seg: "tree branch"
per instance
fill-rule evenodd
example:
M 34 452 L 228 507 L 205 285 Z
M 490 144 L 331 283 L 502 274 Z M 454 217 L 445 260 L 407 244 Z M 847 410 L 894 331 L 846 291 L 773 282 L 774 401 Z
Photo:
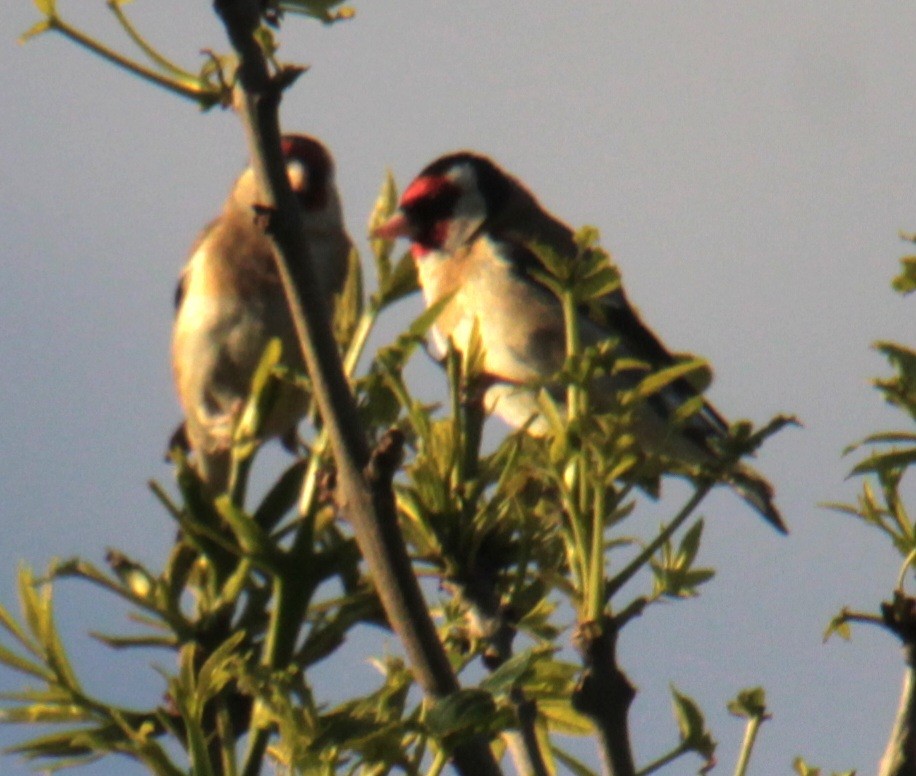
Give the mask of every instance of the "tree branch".
M 415 677 L 427 696 L 435 701 L 457 690 L 459 686 L 428 612 L 398 527 L 389 471 L 370 465 L 370 454 L 331 328 L 329 311 L 310 258 L 299 209 L 289 186 L 281 153 L 278 108 L 282 84 L 271 78 L 263 52 L 254 37 L 261 21 L 258 0 L 215 0 L 215 6 L 239 59 L 235 105 L 244 126 L 256 176 L 271 214 L 268 232 L 273 243 L 276 262 L 337 467 L 338 496 L 342 510 L 350 522 L 392 627 L 403 644 Z M 486 741 L 479 737 L 457 748 L 453 758 L 458 771 L 469 776 L 500 773 Z
M 887 746 L 879 766 L 879 776 L 908 776 L 916 772 L 916 600 L 897 590 L 891 602 L 883 603 L 881 608 L 884 625 L 903 641 L 906 669 L 898 710 Z
M 635 776 L 635 768 L 629 736 L 628 721 L 628 710 L 635 696 L 635 689 L 616 663 L 616 647 L 619 625 L 611 616 L 605 616 L 598 622 L 580 624 L 575 637 L 576 645 L 582 655 L 586 669 L 573 695 L 573 704 L 576 709 L 590 718 L 596 725 L 603 772 L 608 776 Z

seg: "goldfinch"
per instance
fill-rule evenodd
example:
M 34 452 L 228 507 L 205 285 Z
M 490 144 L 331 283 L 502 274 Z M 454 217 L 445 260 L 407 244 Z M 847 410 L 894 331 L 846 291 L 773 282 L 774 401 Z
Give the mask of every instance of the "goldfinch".
M 408 237 L 427 306 L 450 296 L 436 321 L 433 334 L 440 346 L 450 339 L 458 350 L 466 350 L 475 329 L 483 343 L 483 369 L 495 383 L 484 397 L 489 409 L 517 428 L 525 424 L 534 433 L 542 433 L 547 426 L 539 417 L 539 404 L 531 383 L 543 384 L 563 367 L 566 354 L 564 318 L 559 300 L 537 277 L 546 271 L 538 253 L 543 245 L 565 260 L 574 261 L 578 253 L 573 230 L 544 209 L 525 186 L 485 156 L 463 151 L 442 156 L 427 166 L 406 188 L 393 215 L 372 232 L 378 238 Z M 683 423 L 671 423 L 677 409 L 700 394 L 692 381 L 682 377 L 648 399 L 636 418 L 635 431 L 642 448 L 694 465 L 713 462 L 719 454 L 714 442 L 726 438 L 729 425 L 708 401 Z M 676 364 L 677 360 L 642 322 L 619 286 L 580 312 L 578 323 L 583 344 L 593 345 L 613 338 L 617 356 L 637 360 L 655 371 Z M 729 483 L 757 511 L 782 533 L 787 529 L 774 503 L 772 486 L 749 466 L 737 465 L 729 475 Z M 590 390 L 591 399 L 600 404 L 602 392 L 607 396 L 637 383 L 637 373 L 626 370 L 597 382 Z
M 194 454 L 200 475 L 214 493 L 225 491 L 228 480 L 233 430 L 250 392 L 253 374 L 270 339 L 279 338 L 282 344 L 282 364 L 296 371 L 304 369 L 299 348 L 263 218 L 257 207 L 264 202 L 253 170 L 249 167 L 237 179 L 220 213 L 200 234 L 182 271 L 175 298 L 176 311 L 172 342 L 172 365 L 178 397 L 185 416 L 184 435 Z M 306 135 L 285 135 L 281 142 L 290 184 L 301 207 L 311 257 L 330 301 L 341 289 L 346 277 L 351 242 L 344 225 L 340 200 L 335 184 L 333 159 L 323 143 Z M 263 438 L 291 434 L 308 407 L 304 392 L 285 384 L 262 428 Z

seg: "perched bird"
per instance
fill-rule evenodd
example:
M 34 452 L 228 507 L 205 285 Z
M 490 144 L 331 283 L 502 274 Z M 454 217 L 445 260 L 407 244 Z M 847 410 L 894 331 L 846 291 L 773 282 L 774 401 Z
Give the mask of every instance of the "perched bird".
M 198 471 L 214 493 L 225 491 L 228 481 L 233 429 L 250 393 L 252 376 L 270 339 L 281 339 L 283 365 L 302 371 L 303 362 L 269 240 L 257 205 L 264 203 L 253 171 L 249 166 L 236 181 L 219 216 L 208 225 L 197 239 L 178 283 L 172 345 L 173 370 L 178 396 L 185 415 L 184 435 L 196 458 Z M 346 277 L 351 242 L 344 225 L 340 201 L 334 179 L 334 163 L 328 150 L 316 139 L 303 135 L 285 135 L 281 142 L 290 184 L 300 205 L 312 260 L 329 299 L 341 289 Z M 291 434 L 307 409 L 307 396 L 290 385 L 284 385 L 263 427 L 263 438 Z
M 550 379 L 563 366 L 566 352 L 564 319 L 558 298 L 536 278 L 546 270 L 537 252 L 545 246 L 563 260 L 574 261 L 579 253 L 572 229 L 544 209 L 530 191 L 488 158 L 468 151 L 443 156 L 427 166 L 405 189 L 395 213 L 372 232 L 378 238 L 408 237 L 427 306 L 450 296 L 437 319 L 433 334 L 440 346 L 450 339 L 458 350 L 466 350 L 475 328 L 483 345 L 483 369 L 495 383 L 484 396 L 488 409 L 518 428 L 527 423 L 531 432 L 542 434 L 547 425 L 539 417 L 537 394 L 525 385 Z M 693 415 L 676 425 L 671 422 L 676 409 L 700 394 L 695 382 L 682 377 L 649 398 L 636 417 L 634 430 L 642 447 L 694 466 L 714 462 L 719 455 L 714 443 L 727 435 L 729 425 L 707 401 Z M 637 360 L 654 370 L 676 365 L 677 360 L 642 322 L 619 286 L 579 312 L 580 337 L 585 346 L 616 338 L 616 356 Z M 773 488 L 751 468 L 740 464 L 731 471 L 729 484 L 770 523 L 784 533 L 786 528 L 773 501 Z M 595 403 L 623 388 L 632 387 L 645 372 L 624 371 L 593 384 L 590 393 Z

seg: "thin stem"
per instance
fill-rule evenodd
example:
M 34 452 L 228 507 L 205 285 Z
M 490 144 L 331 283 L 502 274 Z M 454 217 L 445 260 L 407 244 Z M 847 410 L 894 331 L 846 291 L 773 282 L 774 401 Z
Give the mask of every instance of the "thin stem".
M 578 590 L 582 598 L 578 605 L 583 606 L 583 611 L 588 612 L 588 594 L 589 572 L 588 562 L 590 557 L 588 540 L 584 533 L 583 519 L 579 510 L 577 500 L 569 495 L 564 495 L 563 500 L 571 531 L 574 548 L 574 552 L 566 552 L 571 570 L 575 575 Z M 574 488 L 581 474 L 578 460 L 574 460 L 575 472 Z
M 560 299 L 563 311 L 565 328 L 565 341 L 567 358 L 576 357 L 581 353 L 581 342 L 578 312 L 576 308 L 575 299 L 572 290 L 567 288 L 563 292 Z M 570 423 L 578 419 L 581 409 L 581 392 L 580 387 L 574 379 L 567 385 L 567 407 L 568 419 Z
M 145 40 L 123 11 L 119 0 L 108 0 L 107 5 L 121 26 L 134 43 L 153 63 L 182 81 L 198 83 L 200 79 L 194 74 L 187 71 L 164 57 L 149 44 Z
M 443 750 L 439 749 L 435 754 L 434 759 L 428 771 L 426 776 L 439 776 L 443 770 L 448 761 L 448 758 Z
M 639 770 L 636 776 L 647 776 L 672 762 L 684 754 L 688 750 L 682 744 L 666 754 L 649 763 Z
M 699 485 L 692 496 L 673 519 L 644 550 L 608 582 L 605 596 L 607 601 L 622 588 L 645 564 L 665 542 L 669 540 L 678 529 L 691 515 L 699 504 L 706 496 L 715 484 L 711 481 L 706 481 Z
M 292 657 L 304 614 L 312 597 L 313 587 L 304 585 L 297 575 L 295 555 L 286 558 L 285 569 L 273 579 L 273 595 L 274 605 L 268 627 L 260 663 L 270 671 L 285 667 Z M 261 727 L 251 732 L 241 776 L 257 776 L 269 741 L 270 729 Z M 251 717 L 257 717 L 257 699 Z
M 354 374 L 356 367 L 365 347 L 368 338 L 372 331 L 377 320 L 380 309 L 375 305 L 370 303 L 369 307 L 363 312 L 351 339 L 346 353 L 344 357 L 343 366 L 345 372 L 350 378 Z
M 521 776 L 549 776 L 550 771 L 544 759 L 537 734 L 537 707 L 534 701 L 526 698 L 520 688 L 512 691 L 511 699 L 515 708 L 520 730 L 516 733 L 508 733 L 507 738 L 507 746 L 513 759 L 516 769 Z
M 594 502 L 592 512 L 592 539 L 589 557 L 590 565 L 589 585 L 588 618 L 594 620 L 600 616 L 605 604 L 604 589 L 604 545 L 605 489 L 599 484 L 594 490 Z
M 301 518 L 307 519 L 313 508 L 315 496 L 317 492 L 318 476 L 320 469 L 320 463 L 327 449 L 328 437 L 323 427 L 319 432 L 312 447 L 305 476 L 300 493 L 298 513 Z
M 765 718 L 762 716 L 749 716 L 746 726 L 744 738 L 742 743 L 735 769 L 735 776 L 746 776 L 748 766 L 755 741 L 760 727 Z
M 908 570 L 916 559 L 916 549 L 912 549 L 907 556 L 902 566 L 897 582 L 896 589 L 902 591 L 904 590 L 905 577 Z
M 126 70 L 139 77 L 178 95 L 208 105 L 220 102 L 220 95 L 213 90 L 202 88 L 199 81 L 194 85 L 174 80 L 134 61 L 102 45 L 56 16 L 48 17 L 49 28 L 59 32 L 72 41 L 121 68 Z

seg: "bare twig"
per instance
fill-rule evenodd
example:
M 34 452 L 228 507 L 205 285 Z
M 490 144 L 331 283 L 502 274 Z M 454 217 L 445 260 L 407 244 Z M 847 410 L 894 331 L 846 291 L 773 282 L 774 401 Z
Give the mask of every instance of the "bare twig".
M 255 38 L 261 19 L 257 0 L 216 0 L 215 5 L 239 58 L 235 104 L 244 125 L 254 169 L 271 215 L 268 231 L 275 250 L 276 262 L 337 467 L 337 490 L 341 508 L 351 524 L 389 620 L 406 650 L 414 675 L 428 697 L 435 700 L 458 690 L 458 684 L 424 602 L 398 527 L 390 480 L 377 455 L 372 459 L 331 329 L 329 312 L 308 251 L 298 207 L 290 190 L 280 149 L 280 131 L 277 111 L 282 84 L 271 78 L 264 55 Z M 478 776 L 500 773 L 485 740 L 477 737 L 455 749 L 454 764 L 462 774 Z

